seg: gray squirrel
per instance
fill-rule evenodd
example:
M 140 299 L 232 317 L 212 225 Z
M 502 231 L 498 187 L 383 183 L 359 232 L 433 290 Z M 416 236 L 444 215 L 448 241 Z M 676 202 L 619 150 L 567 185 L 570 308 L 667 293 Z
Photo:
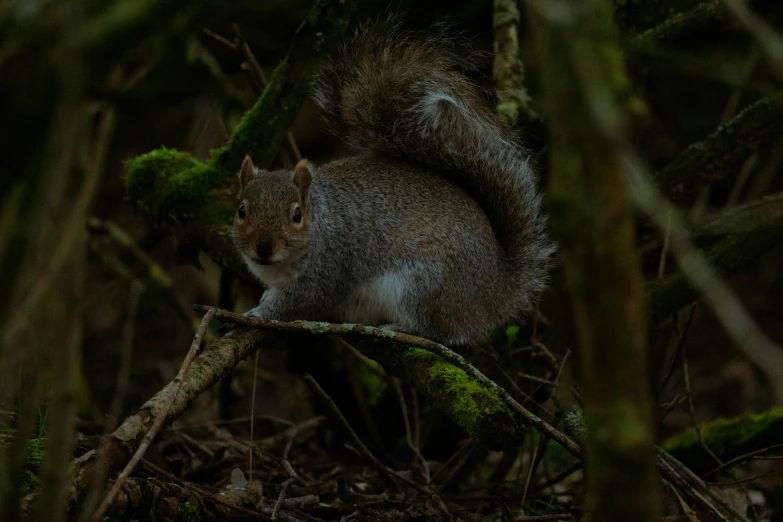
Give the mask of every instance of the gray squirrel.
M 258 305 L 245 315 L 276 320 L 326 320 L 373 325 L 417 335 L 453 346 L 479 342 L 494 329 L 524 316 L 536 307 L 556 248 L 547 233 L 536 176 L 529 165 L 527 153 L 484 101 L 483 91 L 463 73 L 467 59 L 458 49 L 465 41 L 442 34 L 424 39 L 395 27 L 382 31 L 365 25 L 339 49 L 336 57 L 315 79 L 314 97 L 331 131 L 343 138 L 357 154 L 316 166 L 304 159 L 292 170 L 260 171 L 247 155 L 238 174 L 241 200 L 233 225 L 233 243 L 250 271 L 267 288 Z

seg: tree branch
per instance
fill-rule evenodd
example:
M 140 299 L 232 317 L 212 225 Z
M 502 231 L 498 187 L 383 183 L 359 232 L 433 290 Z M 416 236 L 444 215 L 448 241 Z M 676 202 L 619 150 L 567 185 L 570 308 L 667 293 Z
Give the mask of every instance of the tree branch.
M 676 12 L 661 22 L 635 36 L 631 42 L 632 48 L 643 47 L 662 40 L 671 40 L 691 33 L 701 28 L 722 20 L 726 19 L 729 11 L 725 4 L 718 0 L 706 0 L 689 10 Z
M 535 121 L 540 118 L 533 110 L 531 106 L 532 100 L 525 87 L 524 82 L 525 75 L 524 66 L 520 56 L 518 29 L 520 22 L 520 13 L 515 0 L 494 0 L 493 30 L 495 39 L 494 48 L 493 76 L 498 90 L 499 100 L 497 111 L 509 126 L 514 126 L 521 120 L 525 122 Z
M 675 203 L 683 204 L 692 202 L 702 188 L 729 175 L 735 174 L 747 157 L 783 134 L 783 93 L 779 93 L 753 103 L 702 141 L 691 145 L 668 165 L 654 176 L 654 180 L 662 192 Z
M 509 407 L 518 414 L 522 422 L 549 436 L 577 458 L 581 458 L 582 450 L 577 444 L 547 423 L 524 408 L 501 387 L 487 377 L 457 353 L 433 341 L 411 335 L 370 326 L 306 321 L 286 322 L 253 318 L 197 304 L 196 309 L 202 312 L 216 309 L 217 316 L 238 325 L 289 332 L 332 333 L 351 340 L 365 355 L 378 362 L 393 375 L 411 384 L 426 398 L 440 409 L 468 434 L 490 448 L 516 443 L 521 434 L 510 415 Z
M 753 203 L 728 209 L 706 217 L 692 227 L 692 240 L 704 250 L 704 255 L 713 267 L 724 277 L 736 271 L 772 248 L 783 240 L 783 192 Z M 647 290 L 650 297 L 650 315 L 652 321 L 660 321 L 699 297 L 697 292 L 684 274 L 678 273 L 666 278 L 648 283 Z
M 783 407 L 777 407 L 757 414 L 747 413 L 735 418 L 720 418 L 700 424 L 700 431 L 705 443 L 722 461 L 726 462 L 780 444 L 783 440 Z M 715 460 L 704 450 L 695 428 L 690 428 L 665 440 L 663 447 L 695 472 L 702 473 L 715 469 Z

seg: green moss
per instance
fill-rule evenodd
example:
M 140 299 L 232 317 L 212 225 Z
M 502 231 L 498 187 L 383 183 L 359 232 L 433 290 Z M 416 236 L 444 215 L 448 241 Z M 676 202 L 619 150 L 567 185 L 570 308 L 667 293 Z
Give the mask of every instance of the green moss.
M 294 74 L 287 58 L 279 63 L 273 73 L 268 86 L 253 106 L 247 111 L 234 130 L 229 144 L 215 154 L 211 164 L 216 172 L 220 172 L 219 180 L 225 179 L 229 174 L 238 170 L 245 154 L 250 153 L 256 165 L 267 165 L 273 160 L 286 136 L 291 122 L 295 119 L 310 93 L 310 80 L 304 75 Z
M 43 460 L 43 443 L 44 439 L 40 438 L 36 438 L 29 441 L 27 449 L 27 453 L 26 466 L 37 475 L 40 471 Z
M 520 329 L 519 326 L 510 326 L 505 330 L 507 340 L 510 342 L 514 342 L 517 340 L 518 334 Z
M 407 347 L 397 355 L 398 362 L 408 368 L 407 374 L 417 376 L 418 387 L 424 386 L 429 397 L 459 426 L 469 434 L 487 443 L 496 445 L 511 434 L 516 433 L 516 424 L 511 413 L 495 392 L 488 389 L 462 370 L 434 354 L 420 348 Z
M 383 368 L 377 362 L 367 359 L 364 363 L 357 365 L 357 376 L 359 385 L 368 404 L 372 406 L 376 406 L 383 395 L 387 388 L 386 382 L 382 377 Z
M 783 439 L 783 405 L 758 414 L 749 413 L 733 418 L 721 418 L 700 424 L 700 430 L 706 445 L 723 461 L 780 443 Z M 714 462 L 700 444 L 696 430 L 691 428 L 668 439 L 664 444 L 664 448 L 696 471 L 714 467 Z
M 38 486 L 39 481 L 37 476 L 30 469 L 25 469 L 24 473 L 19 490 L 19 494 L 22 496 L 26 495 L 34 491 Z
M 442 392 L 451 396 L 453 400 L 452 404 L 453 411 L 457 416 L 459 423 L 465 425 L 477 425 L 482 419 L 484 413 L 480 405 L 483 401 L 475 399 L 480 398 L 491 401 L 490 392 L 476 381 L 469 378 L 464 371 L 442 360 L 438 360 L 430 367 L 430 376 L 433 382 L 442 387 Z
M 174 210 L 181 212 L 189 212 L 194 211 L 207 200 L 210 193 L 218 184 L 219 178 L 215 169 L 197 160 L 187 153 L 163 147 L 129 160 L 126 165 L 125 181 L 129 197 L 133 200 L 138 200 L 155 212 L 162 210 L 166 212 Z
M 201 518 L 198 508 L 193 504 L 189 502 L 179 503 L 179 511 L 181 518 L 182 522 L 200 522 Z
M 43 460 L 43 438 L 36 438 L 28 441 L 26 460 L 24 473 L 19 488 L 19 495 L 25 495 L 33 491 L 37 488 L 39 483 L 38 476 L 40 473 Z

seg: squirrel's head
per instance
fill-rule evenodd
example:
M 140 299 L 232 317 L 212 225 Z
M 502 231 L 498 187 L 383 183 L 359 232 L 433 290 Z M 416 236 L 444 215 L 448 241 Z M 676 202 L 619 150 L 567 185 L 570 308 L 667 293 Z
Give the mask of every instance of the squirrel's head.
M 239 205 L 235 215 L 232 234 L 234 246 L 243 257 L 252 271 L 258 274 L 269 268 L 282 265 L 289 266 L 297 261 L 306 252 L 309 240 L 310 208 L 309 190 L 312 181 L 311 166 L 306 160 L 300 161 L 293 171 L 266 171 L 257 169 L 249 156 L 246 156 L 238 174 L 240 184 Z

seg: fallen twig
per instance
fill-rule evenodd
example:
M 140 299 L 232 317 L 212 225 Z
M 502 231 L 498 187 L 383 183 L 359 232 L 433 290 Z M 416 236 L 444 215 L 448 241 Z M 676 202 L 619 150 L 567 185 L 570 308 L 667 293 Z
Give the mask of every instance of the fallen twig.
M 323 389 L 311 375 L 307 374 L 303 378 L 312 388 L 325 402 L 331 411 L 340 422 L 348 435 L 351 439 L 356 447 L 367 460 L 380 472 L 391 475 L 406 483 L 407 485 L 416 487 L 418 484 L 410 479 L 385 466 L 367 447 L 362 441 L 350 425 L 334 401 Z
M 301 479 L 292 477 L 283 482 L 280 492 L 279 496 L 274 506 L 271 516 L 271 520 L 276 520 L 280 511 L 280 509 L 286 499 L 286 494 L 289 487 Z

